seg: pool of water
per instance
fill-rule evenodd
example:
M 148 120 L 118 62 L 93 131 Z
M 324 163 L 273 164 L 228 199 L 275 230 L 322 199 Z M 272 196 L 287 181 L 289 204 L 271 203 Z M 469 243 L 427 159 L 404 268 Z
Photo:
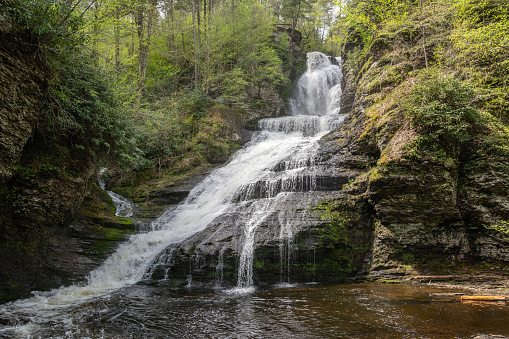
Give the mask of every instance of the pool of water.
M 78 305 L 68 306 L 48 314 L 19 314 L 14 318 L 0 320 L 0 337 L 5 338 L 214 338 L 448 338 L 469 338 L 474 335 L 489 334 L 509 336 L 509 306 L 504 302 L 461 302 L 459 296 L 435 296 L 437 292 L 443 293 L 449 291 L 425 286 L 404 284 L 388 285 L 364 283 L 328 286 L 310 285 L 279 286 L 267 289 L 258 289 L 251 293 L 241 294 L 234 290 L 200 290 L 191 288 L 175 289 L 134 285 Z

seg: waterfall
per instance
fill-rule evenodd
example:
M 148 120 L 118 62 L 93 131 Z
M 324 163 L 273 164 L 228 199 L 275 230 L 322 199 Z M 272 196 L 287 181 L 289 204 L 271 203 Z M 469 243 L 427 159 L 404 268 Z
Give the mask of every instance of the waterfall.
M 86 286 L 72 286 L 44 293 L 38 293 L 31 299 L 15 302 L 14 306 L 20 311 L 30 314 L 38 310 L 50 316 L 57 310 L 84 302 L 112 290 L 140 281 L 153 268 L 159 254 L 169 246 L 183 241 L 203 230 L 226 214 L 237 214 L 236 224 L 242 231 L 239 252 L 238 287 L 248 288 L 253 285 L 253 256 L 259 228 L 265 226 L 269 218 L 288 205 L 292 193 L 298 192 L 308 207 L 314 200 L 306 197 L 306 192 L 320 189 L 324 174 L 318 170 L 313 157 L 318 148 L 318 140 L 328 131 L 339 124 L 344 117 L 338 114 L 341 91 L 341 63 L 339 58 L 329 58 L 320 52 L 308 53 L 308 69 L 299 80 L 295 90 L 295 96 L 290 102 L 292 116 L 270 119 L 264 119 L 259 122 L 259 130 L 251 141 L 235 154 L 226 165 L 215 170 L 190 192 L 188 198 L 174 209 L 167 211 L 152 224 L 152 231 L 134 235 L 117 249 L 102 265 L 90 274 Z M 287 241 L 293 234 L 290 229 L 280 229 L 280 238 Z M 175 259 L 172 252 L 160 261 L 171 262 Z M 289 259 L 291 249 L 281 249 Z M 222 261 L 217 268 L 222 280 Z M 189 284 L 193 281 L 190 275 Z
M 133 213 L 133 206 L 131 202 L 126 198 L 121 195 L 111 191 L 105 189 L 105 183 L 102 178 L 107 169 L 103 167 L 99 172 L 97 177 L 97 181 L 100 188 L 104 190 L 111 198 L 116 208 L 115 216 L 127 217 L 131 217 Z
M 312 52 L 307 54 L 307 71 L 302 75 L 297 84 L 293 98 L 289 100 L 290 109 L 292 116 L 306 115 L 307 116 L 326 116 L 333 117 L 338 114 L 340 110 L 341 88 L 342 71 L 340 58 L 332 58 L 318 52 Z
M 296 85 L 294 97 L 289 101 L 291 116 L 260 120 L 258 126 L 264 138 L 279 138 L 282 134 L 287 136 L 280 142 L 283 144 L 296 142 L 299 146 L 291 155 L 281 159 L 273 171 L 267 171 L 254 182 L 247 183 L 236 195 L 237 199 L 244 201 L 255 200 L 248 213 L 248 219 L 244 224 L 244 243 L 242 247 L 239 264 L 237 287 L 246 288 L 253 285 L 254 238 L 256 230 L 279 204 L 285 203 L 285 195 L 281 192 L 305 192 L 316 191 L 320 178 L 317 174 L 313 156 L 316 152 L 318 139 L 326 132 L 339 125 L 343 118 L 339 115 L 340 107 L 342 71 L 340 58 L 332 58 L 318 52 L 307 53 L 307 71 L 301 76 Z M 290 276 L 290 263 L 292 252 L 293 228 L 288 223 L 286 217 L 279 221 L 280 231 L 280 273 L 281 281 L 289 282 Z

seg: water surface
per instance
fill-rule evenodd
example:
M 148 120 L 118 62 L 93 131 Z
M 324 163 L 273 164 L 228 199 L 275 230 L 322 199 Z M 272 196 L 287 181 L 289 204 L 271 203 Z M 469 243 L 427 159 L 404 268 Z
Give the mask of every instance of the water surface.
M 119 290 L 109 295 L 84 303 L 78 307 L 66 307 L 48 317 L 34 318 L 27 314 L 26 327 L 19 323 L 17 330 L 6 326 L 0 333 L 0 337 L 63 338 L 293 338 L 466 338 L 480 334 L 495 334 L 509 336 L 509 306 L 505 303 L 461 302 L 458 296 L 445 297 L 432 294 L 451 291 L 419 285 L 396 284 L 390 285 L 364 283 L 331 286 L 307 285 L 284 286 L 257 290 L 253 293 L 240 295 L 230 290 L 204 290 L 189 288 L 176 289 L 133 285 Z

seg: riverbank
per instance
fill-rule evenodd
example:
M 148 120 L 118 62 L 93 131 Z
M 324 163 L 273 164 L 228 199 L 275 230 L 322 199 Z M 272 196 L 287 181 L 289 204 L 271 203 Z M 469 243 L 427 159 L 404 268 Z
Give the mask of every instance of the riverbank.
M 406 277 L 398 277 L 379 279 L 375 282 L 382 284 L 396 284 L 400 283 L 407 284 L 424 285 L 444 289 L 451 289 L 458 290 L 458 297 L 462 294 L 469 295 L 483 295 L 481 296 L 493 295 L 509 297 L 509 274 L 505 271 L 494 271 L 492 272 L 480 271 L 469 273 L 460 274 L 434 275 L 414 275 Z
M 468 275 L 438 276 L 419 276 L 409 282 L 415 282 L 420 279 L 419 284 L 425 284 L 429 286 L 441 288 L 464 290 L 467 295 L 496 295 L 509 297 L 509 277 L 495 274 L 489 275 L 478 275 L 470 274 Z

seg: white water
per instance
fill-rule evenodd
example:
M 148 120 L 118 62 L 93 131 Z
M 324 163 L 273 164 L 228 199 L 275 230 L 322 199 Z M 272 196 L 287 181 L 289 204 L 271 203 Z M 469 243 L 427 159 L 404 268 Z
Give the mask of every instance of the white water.
M 292 137 L 298 139 L 299 147 L 294 153 L 279 160 L 278 169 L 276 173 L 267 174 L 248 184 L 240 196 L 240 200 L 247 200 L 255 198 L 267 198 L 255 200 L 247 211 L 248 219 L 244 224 L 244 244 L 242 248 L 239 265 L 237 287 L 242 290 L 253 286 L 253 266 L 255 233 L 258 227 L 264 223 L 270 212 L 278 209 L 278 204 L 285 203 L 285 192 L 304 192 L 317 190 L 317 178 L 314 168 L 313 156 L 318 148 L 318 140 L 324 133 L 337 126 L 342 122 L 343 117 L 339 116 L 341 92 L 341 82 L 342 74 L 339 59 L 335 59 L 333 64 L 330 58 L 321 53 L 313 52 L 307 55 L 307 71 L 302 75 L 297 84 L 294 97 L 290 102 L 292 116 L 272 119 L 264 119 L 259 122 L 259 128 L 270 138 L 284 134 L 287 135 L 281 144 L 286 144 Z M 289 272 L 292 250 L 293 228 L 287 223 L 294 218 L 284 218 L 280 222 L 280 235 L 281 279 L 289 280 Z
M 26 316 L 32 320 L 29 324 L 18 329 L 20 334 L 41 319 L 64 317 L 65 309 L 76 306 L 92 298 L 107 297 L 107 292 L 137 282 L 142 279 L 155 257 L 169 245 L 180 242 L 205 228 L 217 217 L 226 212 L 242 209 L 245 213 L 243 246 L 241 250 L 238 277 L 238 287 L 248 291 L 252 290 L 253 245 L 256 230 L 264 221 L 268 210 L 277 209 L 285 191 L 310 191 L 317 185 L 312 172 L 312 157 L 318 147 L 317 142 L 322 135 L 342 121 L 342 117 L 338 116 L 339 108 L 341 68 L 331 63 L 328 57 L 318 52 L 308 53 L 308 70 L 301 78 L 297 87 L 297 97 L 291 101 L 292 116 L 260 121 L 260 132 L 224 166 L 215 170 L 201 183 L 191 191 L 188 198 L 175 209 L 164 213 L 152 226 L 153 231 L 133 236 L 105 261 L 103 265 L 91 273 L 85 286 L 71 286 L 45 293 L 38 293 L 32 298 L 1 306 L 0 313 L 4 318 Z M 286 238 L 292 235 L 282 230 L 281 236 Z M 268 199 L 251 200 L 255 196 L 262 196 Z M 279 168 L 275 175 L 273 168 Z
M 107 169 L 102 167 L 98 174 L 97 180 L 100 187 L 102 189 L 109 195 L 113 202 L 116 208 L 115 216 L 127 217 L 131 217 L 133 213 L 133 206 L 131 202 L 126 198 L 121 195 L 111 191 L 105 189 L 105 184 L 102 178 L 103 175 Z

